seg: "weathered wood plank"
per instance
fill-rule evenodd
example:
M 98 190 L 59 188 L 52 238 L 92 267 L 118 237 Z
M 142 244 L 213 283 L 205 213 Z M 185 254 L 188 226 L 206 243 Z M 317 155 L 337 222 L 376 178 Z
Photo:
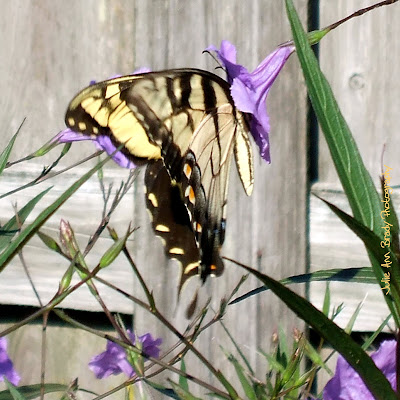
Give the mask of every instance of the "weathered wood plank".
M 88 364 L 92 358 L 106 349 L 106 343 L 104 339 L 95 336 L 90 333 L 68 327 L 55 326 L 50 324 L 47 328 L 46 333 L 47 348 L 45 382 L 69 385 L 74 379 L 78 378 L 79 387 L 99 394 L 107 392 L 125 381 L 123 376 L 111 376 L 107 379 L 97 380 L 94 375 L 89 369 Z M 40 362 L 41 358 L 42 324 L 35 323 L 24 327 L 8 336 L 8 352 L 14 364 L 14 368 L 21 376 L 20 385 L 39 383 L 41 369 Z M 107 398 L 112 400 L 124 398 L 124 389 Z M 90 393 L 78 392 L 79 398 L 86 399 L 94 398 Z M 45 397 L 51 399 L 60 399 L 60 393 L 53 393 Z M 0 331 L 9 326 L 9 324 L 0 324 Z M 0 382 L 0 390 L 5 390 L 5 384 Z
M 357 142 L 365 163 L 375 182 L 378 183 L 378 176 L 381 170 L 381 157 L 384 144 L 386 144 L 384 162 L 396 171 L 400 170 L 400 161 L 397 153 L 400 143 L 398 132 L 398 117 L 400 85 L 399 80 L 392 78 L 399 75 L 400 50 L 397 41 L 400 28 L 397 22 L 400 17 L 400 5 L 396 4 L 380 8 L 359 18 L 353 19 L 328 35 L 321 43 L 320 52 L 321 67 L 332 86 L 336 98 Z M 321 5 L 321 26 L 325 26 L 342 18 L 363 7 L 369 6 L 372 2 L 365 0 L 332 2 L 328 0 L 322 0 Z M 319 178 L 321 182 L 338 182 L 324 139 L 321 134 L 319 162 Z
M 117 74 L 131 73 L 134 69 L 133 54 L 133 39 L 134 3 L 130 0 L 106 2 L 71 0 L 68 4 L 60 0 L 18 1 L 2 1 L 2 23 L 0 29 L 1 74 L 0 89 L 6 102 L 0 111 L 0 121 L 3 128 L 2 143 L 11 137 L 26 116 L 27 120 L 24 130 L 25 136 L 19 140 L 15 156 L 23 156 L 30 153 L 64 127 L 64 114 L 69 101 L 76 92 L 86 86 L 92 79 L 101 80 Z M 78 152 L 75 145 L 75 160 L 82 158 L 82 152 Z
M 399 27 L 396 23 L 400 16 L 400 4 L 396 4 L 379 9 L 348 22 L 331 33 L 320 44 L 320 59 L 321 67 L 331 85 L 342 112 L 348 123 L 362 155 L 365 164 L 378 188 L 382 153 L 385 143 L 386 149 L 383 159 L 384 164 L 392 168 L 392 182 L 394 186 L 399 180 L 400 163 L 397 152 L 399 141 L 397 118 L 400 98 L 400 83 L 391 77 L 399 75 L 400 50 L 397 41 Z M 311 228 L 310 245 L 312 270 L 357 266 L 370 266 L 369 261 L 361 241 L 315 198 L 311 197 Z M 335 283 L 331 287 L 333 300 L 336 306 L 344 301 L 345 308 L 335 321 L 344 327 L 357 305 L 366 297 L 363 308 L 353 328 L 357 331 L 374 331 L 388 314 L 379 286 Z M 319 183 L 312 189 L 350 213 L 347 201 L 342 191 L 325 141 L 321 131 L 319 143 Z M 372 2 L 359 0 L 351 2 L 341 1 L 334 2 L 323 0 L 321 4 L 321 26 L 326 26 L 352 13 L 360 8 L 369 6 Z M 312 283 L 310 293 L 312 302 L 321 307 L 326 284 Z
M 96 230 L 102 218 L 103 205 L 100 187 L 97 177 L 93 177 L 83 186 L 47 222 L 43 231 L 59 242 L 59 227 L 61 219 L 69 221 L 76 234 L 76 238 L 83 251 L 89 240 Z M 24 247 L 23 254 L 27 267 L 32 276 L 36 288 L 43 302 L 49 301 L 55 294 L 58 287 L 58 283 L 70 264 L 58 254 L 47 249 L 39 238 L 35 237 Z M 37 194 L 49 186 L 54 185 L 50 191 L 35 208 L 27 220 L 27 224 L 32 223 L 42 210 L 56 200 L 86 169 L 79 168 L 63 174 L 61 179 L 55 178 L 6 198 L 0 200 L 0 207 L 1 223 L 5 222 L 14 215 L 12 204 L 17 203 L 19 209 Z M 38 305 L 37 301 L 25 273 L 21 262 L 16 256 L 1 275 L 0 284 L 0 304 Z M 7 171 L 1 178 L 1 191 L 5 193 L 17 188 L 23 183 L 29 182 L 38 176 L 42 169 L 38 164 L 30 166 L 30 171 L 26 171 L 26 165 L 18 166 Z M 121 255 L 112 266 L 101 271 L 100 276 L 114 283 L 123 290 L 130 291 L 133 279 L 131 268 L 126 260 Z M 132 196 L 132 188 L 115 211 L 111 220 L 111 225 L 117 229 L 118 234 L 122 236 L 128 228 L 133 207 Z M 62 303 L 62 307 L 93 311 L 100 311 L 101 307 L 95 300 L 86 287 L 82 287 Z M 111 310 L 129 314 L 133 311 L 131 302 L 118 295 L 111 290 L 103 287 L 102 294 L 111 300 L 107 303 Z M 92 269 L 96 266 L 105 250 L 114 244 L 106 230 L 86 259 L 88 264 Z M 113 184 L 113 194 L 117 190 L 122 179 L 127 178 L 127 171 L 118 171 L 114 169 L 108 169 L 105 173 L 104 185 Z M 77 276 L 73 282 L 77 282 Z
M 210 44 L 218 45 L 222 39 L 229 39 L 238 46 L 238 60 L 252 70 L 278 44 L 291 37 L 282 2 L 250 2 L 209 0 L 205 2 L 149 1 L 125 1 L 115 2 L 75 1 L 7 2 L 3 11 L 1 29 L 7 60 L 0 70 L 7 80 L 0 82 L 2 93 L 7 93 L 8 106 L 0 110 L 0 121 L 7 130 L 3 144 L 12 135 L 24 116 L 29 117 L 14 157 L 27 154 L 63 128 L 64 111 L 73 94 L 93 79 L 102 79 L 118 73 L 128 73 L 141 65 L 156 69 L 187 66 L 213 69 L 216 65 L 210 56 L 200 54 Z M 305 93 L 298 65 L 294 58 L 288 63 L 270 94 L 267 104 L 271 119 L 272 165 L 260 161 L 255 149 L 256 182 L 254 194 L 250 200 L 245 196 L 235 173 L 231 182 L 229 196 L 227 234 L 222 253 L 261 270 L 277 278 L 304 272 L 306 255 L 306 152 Z M 134 187 L 134 202 L 125 204 L 114 225 L 123 232 L 130 221 L 141 227 L 130 244 L 134 259 L 154 293 L 161 310 L 181 330 L 188 323 L 181 315 L 198 282 L 192 281 L 184 294 L 180 308 L 176 311 L 177 268 L 165 260 L 161 244 L 151 231 L 143 197 L 142 182 L 140 176 Z M 260 363 L 264 372 L 265 363 L 257 358 L 257 348 L 268 349 L 272 333 L 281 325 L 288 329 L 301 325 L 272 294 L 265 294 L 245 303 L 231 307 L 225 322 L 238 344 L 244 347 L 252 364 Z M 61 209 L 57 218 L 47 227 L 55 235 L 60 216 L 69 219 L 85 243 L 98 221 L 102 203 L 100 194 L 94 181 Z M 42 277 L 37 281 L 45 297 L 50 295 L 52 284 L 57 288 L 57 281 L 66 267 L 39 249 L 39 244 L 32 243 L 31 260 L 49 260 L 47 269 L 38 264 L 32 269 Z M 233 348 L 220 327 L 211 327 L 196 344 L 215 366 L 226 369 L 227 363 L 218 346 Z M 241 269 L 226 262 L 226 272 L 221 278 L 211 280 L 202 288 L 203 298 L 212 295 L 214 308 L 218 307 L 219 300 L 230 292 L 242 274 Z M 177 340 L 144 312 L 134 308 L 136 327 L 141 332 L 150 331 L 164 338 L 166 348 Z M 129 267 L 119 262 L 109 271 L 116 283 L 135 295 L 143 297 L 141 289 L 131 278 Z M 111 294 L 106 294 L 111 309 L 131 313 L 130 304 Z M 74 154 L 65 163 L 77 160 L 92 150 L 89 144 L 73 144 Z M 92 310 L 96 308 L 83 294 L 65 306 Z M 107 246 L 102 242 L 92 256 L 96 261 Z M 296 2 L 304 20 L 306 12 L 306 0 Z M 57 179 L 56 193 L 67 185 L 62 177 Z M 23 286 L 20 272 L 8 281 Z M 256 284 L 255 279 L 249 279 L 242 291 L 252 289 Z M 208 372 L 202 372 L 203 379 L 209 380 Z M 1 288 L 7 291 L 7 279 Z M 26 302 L 36 304 L 31 296 Z M 28 37 L 21 44 L 20 37 Z
M 311 257 L 311 270 L 314 271 L 322 269 L 364 267 L 371 265 L 362 241 L 343 223 L 339 219 L 333 212 L 315 196 L 311 196 L 310 201 L 311 216 L 310 227 Z M 331 282 L 330 286 L 332 307 L 337 307 L 343 303 L 344 308 L 334 321 L 344 329 L 359 304 L 363 301 L 363 306 L 354 325 L 354 331 L 361 331 L 372 332 L 376 330 L 389 313 L 383 297 L 384 295 L 378 284 L 367 284 L 336 282 Z M 315 184 L 312 191 L 317 195 L 336 205 L 347 213 L 351 213 L 346 197 L 338 185 L 334 188 L 331 184 Z M 326 283 L 311 282 L 310 287 L 310 299 L 314 305 L 322 309 Z M 397 189 L 393 194 L 392 199 L 397 209 L 400 203 L 400 193 Z M 388 332 L 389 328 L 384 329 Z
M 228 211 L 227 234 L 222 254 L 257 268 L 277 278 L 304 270 L 305 260 L 305 184 L 306 180 L 305 103 L 304 89 L 298 86 L 300 74 L 296 61 L 291 59 L 272 91 L 267 104 L 271 117 L 272 164 L 268 166 L 256 157 L 255 190 L 251 199 L 246 198 L 237 179 L 231 184 L 228 199 Z M 146 39 L 151 43 L 156 43 L 155 52 L 174 46 L 174 52 L 167 55 L 167 66 L 183 66 L 181 59 L 187 50 L 190 55 L 194 45 L 198 49 L 195 64 L 201 51 L 210 44 L 218 45 L 222 39 L 229 39 L 238 46 L 238 61 L 244 63 L 251 71 L 279 43 L 287 40 L 290 36 L 283 3 L 271 3 L 267 5 L 260 2 L 245 3 L 210 1 L 200 10 L 196 3 L 186 3 L 184 13 L 196 16 L 192 24 L 174 26 L 179 32 L 171 43 L 169 37 L 157 36 L 154 32 Z M 253 366 L 257 359 L 256 347 L 268 347 L 271 335 L 281 323 L 288 328 L 296 324 L 287 309 L 269 293 L 234 307 L 223 320 L 240 344 L 250 347 L 249 358 Z M 149 254 L 139 242 L 134 242 L 138 265 L 161 265 L 161 270 L 155 275 L 150 269 L 144 271 L 146 278 L 155 289 L 155 294 L 164 312 L 171 314 L 170 310 L 175 308 L 174 295 L 176 291 L 176 274 L 159 262 L 163 250 L 160 245 L 153 245 L 158 249 Z M 219 299 L 227 295 L 237 283 L 243 271 L 226 262 L 226 273 L 220 278 L 210 280 L 203 290 L 213 297 L 213 307 L 217 309 Z M 218 327 L 213 327 L 201 337 L 199 346 L 220 366 L 226 363 L 217 346 L 209 346 L 212 342 L 227 346 L 225 333 Z M 139 202 L 135 203 L 135 220 L 141 226 L 145 227 L 142 201 L 139 197 Z M 206 32 L 206 37 L 201 37 L 188 48 L 185 38 L 190 37 L 193 31 Z M 151 6 L 145 1 L 143 6 L 138 6 L 137 20 L 142 20 Z M 139 52 L 136 57 L 138 65 L 147 65 L 148 55 Z M 146 241 L 154 243 L 153 233 L 142 229 L 140 233 Z M 243 290 L 253 288 L 257 283 L 251 278 Z M 145 315 L 138 309 L 135 318 L 145 321 Z M 183 328 L 187 323 L 183 320 L 174 319 L 175 324 Z M 202 12 L 206 12 L 207 27 L 204 31 Z M 188 289 L 186 296 L 190 299 L 195 289 Z M 298 5 L 305 16 L 304 2 Z M 203 59 L 209 57 L 202 55 L 199 66 L 203 66 Z M 166 281 L 174 284 L 166 290 Z M 188 57 L 189 65 L 196 66 Z M 292 154 L 292 158 L 288 159 L 287 154 Z M 168 24 L 164 19 L 160 24 Z

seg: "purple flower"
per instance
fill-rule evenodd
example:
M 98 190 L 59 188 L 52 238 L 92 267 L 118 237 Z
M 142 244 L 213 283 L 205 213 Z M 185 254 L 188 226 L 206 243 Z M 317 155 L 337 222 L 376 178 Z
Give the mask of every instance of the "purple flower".
M 323 395 L 324 400 L 374 400 L 374 397 L 368 389 L 361 378 L 340 354 L 339 356 L 334 377 L 328 382 L 323 391 Z M 378 350 L 370 356 L 376 365 L 383 373 L 395 390 L 396 386 L 396 340 L 388 340 L 382 342 Z
M 94 373 L 98 379 L 102 379 L 112 375 L 117 375 L 124 372 L 129 378 L 135 375 L 134 369 L 127 359 L 127 355 L 125 349 L 121 346 L 113 342 L 107 341 L 106 351 L 92 358 L 89 364 L 89 367 Z M 150 333 L 138 337 L 138 346 L 141 346 L 143 353 L 150 357 L 159 358 L 160 352 L 159 346 L 162 344 L 162 338 L 154 339 Z M 135 335 L 129 330 L 127 330 L 131 342 L 135 345 L 136 341 Z
M 21 378 L 15 370 L 12 362 L 9 357 L 7 353 L 7 342 L 5 337 L 0 337 L 0 381 L 4 381 L 4 377 L 14 385 L 18 385 Z
M 207 50 L 216 52 L 221 62 L 226 69 L 228 81 L 231 85 L 231 94 L 237 108 L 243 112 L 252 114 L 251 128 L 251 132 L 256 142 L 260 149 L 260 153 L 263 159 L 270 163 L 269 133 L 270 129 L 269 120 L 265 104 L 267 95 L 273 83 L 289 57 L 296 48 L 292 45 L 279 47 L 264 59 L 261 63 L 253 72 L 249 73 L 245 67 L 236 63 L 236 47 L 228 41 L 222 41 L 220 51 L 214 46 L 207 47 Z
M 78 133 L 68 128 L 58 133 L 51 141 L 51 143 L 58 143 L 56 144 L 74 142 L 78 141 L 89 140 L 93 142 L 99 150 L 105 151 L 116 163 L 122 167 L 131 169 L 137 166 L 125 155 L 121 151 L 117 151 L 117 148 L 111 140 L 110 136 L 105 135 L 89 136 Z

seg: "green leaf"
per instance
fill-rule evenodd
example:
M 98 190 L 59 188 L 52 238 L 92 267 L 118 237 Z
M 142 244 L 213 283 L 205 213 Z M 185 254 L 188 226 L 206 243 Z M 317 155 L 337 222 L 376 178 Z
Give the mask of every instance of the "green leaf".
M 13 136 L 10 141 L 6 147 L 0 155 L 0 175 L 1 175 L 6 165 L 9 158 L 16 139 L 21 129 L 24 122 L 25 122 L 25 118 L 17 130 L 17 131 Z
M 376 278 L 371 267 L 361 267 L 359 268 L 333 269 L 316 271 L 312 273 L 302 274 L 290 277 L 280 280 L 283 285 L 298 283 L 306 283 L 314 281 L 331 281 L 354 282 L 361 283 L 376 284 Z M 235 304 L 261 292 L 269 290 L 269 287 L 262 286 L 251 291 L 235 299 L 228 304 Z M 228 258 L 224 257 L 227 260 L 233 261 Z
M 254 372 L 252 368 L 250 363 L 245 356 L 237 342 L 234 339 L 230 332 L 226 327 L 222 320 L 219 321 L 219 322 L 222 327 L 234 346 L 236 350 L 245 364 L 250 374 L 254 375 Z M 248 276 L 249 275 L 246 275 L 246 280 Z
M 195 396 L 188 391 L 184 389 L 177 384 L 171 380 L 168 380 L 176 394 L 180 397 L 177 397 L 182 400 L 203 400 Z
M 41 231 L 38 231 L 37 234 L 42 241 L 47 247 L 53 251 L 62 255 L 64 255 L 64 254 L 61 248 L 57 242 L 50 236 Z
M 21 397 L 21 399 L 34 399 L 40 397 L 41 386 L 40 384 L 21 386 L 17 388 L 12 387 L 17 391 Z M 56 384 L 44 384 L 44 393 L 60 392 L 64 392 L 68 389 L 68 385 Z M 0 400 L 12 400 L 16 398 L 11 394 L 9 390 L 5 390 L 0 392 Z
M 6 385 L 11 396 L 13 400 L 26 400 L 25 396 L 22 395 L 15 386 L 6 379 L 5 378 Z
M 236 264 L 241 266 L 246 270 L 254 275 L 266 285 L 293 311 L 303 320 L 312 327 L 321 336 L 332 345 L 335 350 L 339 351 L 351 366 L 357 371 L 377 400 L 396 400 L 397 397 L 384 375 L 376 366 L 372 360 L 352 338 L 333 322 L 306 300 L 270 277 L 240 263 L 236 262 Z
M 391 267 L 390 270 L 393 278 L 391 284 L 390 294 L 385 296 L 384 297 L 393 316 L 396 322 L 398 316 L 396 308 L 394 307 L 393 298 L 397 304 L 400 304 L 400 289 L 399 284 L 400 280 L 399 275 L 399 266 L 397 258 L 392 249 L 383 247 L 381 245 L 381 239 L 373 232 L 357 220 L 334 205 L 325 200 L 321 199 L 364 243 L 365 246 L 369 252 L 369 255 L 372 261 L 373 270 L 378 283 L 384 278 L 384 273 L 381 266 L 381 262 L 390 262 Z
M 23 225 L 31 212 L 40 200 L 48 193 L 51 188 L 51 187 L 43 191 L 36 196 L 18 211 L 18 220 L 15 215 L 7 222 L 2 226 L 1 231 L 5 233 L 11 233 L 6 235 L 0 234 L 0 252 L 11 243 L 12 239 L 18 231 L 19 227 L 19 224 Z
M 340 303 L 336 308 L 335 306 L 332 312 L 331 320 L 334 321 L 338 315 L 342 312 L 344 308 L 344 304 L 342 303 Z
M 232 363 L 234 367 L 247 399 L 252 400 L 257 400 L 257 397 L 255 392 L 250 382 L 247 378 L 244 372 L 244 368 L 243 367 L 233 355 L 229 355 L 228 360 Z
M 35 151 L 26 157 L 25 160 L 29 160 L 33 158 L 42 157 L 54 148 L 60 144 L 58 141 L 54 141 L 54 138 L 53 138 L 39 149 Z M 63 157 L 67 154 L 71 147 L 72 143 L 65 143 L 60 154 L 60 155 L 57 160 L 56 163 Z
M 323 132 L 338 174 L 350 204 L 354 217 L 379 235 L 381 203 L 380 199 L 371 177 L 365 167 L 358 149 L 350 130 L 338 106 L 328 82 L 319 67 L 318 62 L 309 44 L 307 35 L 304 31 L 293 4 L 292 0 L 286 0 L 286 7 L 291 26 L 297 53 L 303 72 L 311 102 Z
M 282 326 L 279 326 L 279 332 L 278 339 L 279 337 L 278 353 L 279 359 L 285 367 L 286 368 L 290 358 L 290 353 L 288 345 L 287 338 L 286 334 Z
M 376 331 L 366 340 L 362 346 L 363 349 L 366 350 L 369 348 L 383 330 L 387 325 L 392 316 L 390 313 L 380 325 Z
M 260 352 L 266 359 L 269 365 L 270 369 L 278 373 L 283 373 L 285 369 L 285 367 L 276 357 L 276 355 L 272 355 L 260 350 Z
M 125 235 L 125 236 L 121 238 L 116 240 L 112 245 L 104 254 L 101 258 L 100 262 L 99 264 L 100 268 L 104 268 L 111 264 L 118 256 L 124 248 L 126 244 L 126 242 L 131 232 L 129 228 L 128 231 Z
M 282 380 L 285 385 L 287 381 L 288 382 L 296 375 L 299 370 L 299 364 L 302 358 L 304 353 L 304 349 L 306 345 L 306 341 L 305 341 L 304 337 L 302 337 L 297 344 L 297 346 L 293 349 L 292 353 L 289 358 L 288 364 L 285 371 L 282 375 Z M 295 344 L 296 345 L 296 341 Z
M 225 388 L 228 392 L 232 400 L 236 400 L 239 399 L 239 396 L 234 388 L 225 376 L 219 369 L 216 376 L 217 378 Z
M 326 370 L 331 376 L 333 374 L 332 372 L 326 364 L 321 356 L 321 354 L 317 351 L 313 345 L 311 345 L 307 340 L 305 348 L 305 353 L 308 358 L 312 361 L 313 365 L 315 365 Z M 309 371 L 305 374 L 307 374 L 311 371 Z
M 72 185 L 55 201 L 51 205 L 41 212 L 37 218 L 33 222 L 20 232 L 18 236 L 14 240 L 0 255 L 0 273 L 10 261 L 24 245 L 40 228 L 75 191 L 81 186 L 100 168 L 110 159 L 107 158 L 98 164 Z
M 189 391 L 189 387 L 187 378 L 185 376 L 181 375 L 179 377 L 179 384 L 184 390 Z M 186 373 L 186 366 L 183 358 L 182 357 L 181 364 L 181 371 L 184 373 Z
M 178 396 L 178 395 L 174 390 L 170 388 L 166 388 L 166 387 L 162 385 L 151 381 L 145 378 L 142 380 L 145 382 L 151 387 L 164 395 L 168 397 L 176 400 L 180 400 L 182 398 Z
M 350 319 L 345 328 L 345 332 L 349 334 L 351 334 L 352 331 L 357 318 L 361 310 L 363 303 L 363 301 L 359 303 L 356 308 Z
M 305 347 L 307 343 L 306 339 L 303 336 L 293 348 L 292 354 L 289 360 L 287 367 L 282 375 L 281 380 L 283 386 L 286 392 L 290 390 L 290 393 L 293 398 L 297 398 L 297 388 L 305 382 L 303 381 L 299 381 L 300 373 L 300 363 L 303 357 Z
M 326 287 L 323 304 L 322 311 L 327 317 L 329 317 L 329 313 L 331 301 L 330 293 L 329 282 L 328 282 L 326 286 Z
M 286 7 L 293 35 L 297 53 L 303 72 L 311 102 L 325 136 L 334 164 L 356 221 L 368 228 L 380 238 L 383 237 L 381 226 L 382 222 L 381 216 L 382 204 L 371 177 L 365 167 L 355 141 L 334 97 L 333 93 L 325 77 L 321 71 L 313 52 L 310 47 L 307 36 L 304 30 L 291 0 L 286 0 Z M 396 284 L 393 297 L 384 296 L 386 302 L 395 319 L 396 325 L 400 327 L 400 292 L 397 287 L 400 286 L 399 271 L 397 270 L 393 280 Z M 381 260 L 368 252 L 375 273 L 379 281 L 378 271 Z

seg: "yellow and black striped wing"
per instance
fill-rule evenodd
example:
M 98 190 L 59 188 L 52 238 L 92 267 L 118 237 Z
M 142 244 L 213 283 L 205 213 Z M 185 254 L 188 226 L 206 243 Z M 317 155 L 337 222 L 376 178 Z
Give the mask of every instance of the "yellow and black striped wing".
M 146 204 L 151 216 L 152 227 L 156 234 L 162 238 L 166 255 L 179 261 L 182 266 L 181 276 L 179 283 L 179 292 L 186 281 L 193 276 L 199 274 L 200 262 L 200 251 L 194 235 L 192 226 L 186 206 L 182 197 L 179 185 L 173 183 L 168 172 L 161 159 L 149 164 L 146 169 L 145 177 L 146 197 Z
M 66 124 L 73 130 L 92 137 L 99 135 L 109 136 L 117 148 L 122 145 L 122 152 L 136 164 L 145 163 L 149 164 L 146 171 L 147 205 L 153 216 L 153 227 L 156 233 L 164 238 L 165 249 L 169 257 L 178 259 L 183 265 L 180 288 L 188 276 L 200 273 L 204 281 L 209 273 L 218 275 L 222 273 L 223 266 L 219 251 L 224 239 L 225 225 L 225 211 L 230 163 L 234 153 L 240 177 L 247 195 L 251 193 L 253 185 L 253 168 L 248 126 L 244 115 L 237 110 L 230 95 L 230 85 L 217 76 L 201 70 L 184 69 L 165 71 L 120 77 L 91 85 L 78 94 L 71 102 L 66 114 Z M 181 213 L 186 212 L 185 223 L 178 225 L 175 207 Z M 163 207 L 154 207 L 161 203 Z
M 125 76 L 94 84 L 88 87 L 78 94 L 71 102 L 68 108 L 65 119 L 67 126 L 76 132 L 91 136 L 102 135 L 110 135 L 117 146 L 124 145 L 124 153 L 137 161 L 141 159 L 147 160 L 160 158 L 162 148 L 167 146 L 171 142 L 179 149 L 181 154 L 185 153 L 190 143 L 192 134 L 206 113 L 215 108 L 230 101 L 229 90 L 225 81 L 218 77 L 205 71 L 195 70 L 171 70 L 137 75 Z
M 200 245 L 202 252 L 200 273 L 204 280 L 209 274 L 220 276 L 223 271 L 223 264 L 219 253 L 224 240 L 226 221 L 226 206 L 230 167 L 233 154 L 239 155 L 239 151 L 244 155 L 237 164 L 241 174 L 242 182 L 247 194 L 250 195 L 253 187 L 253 175 L 251 147 L 246 128 L 245 122 L 240 114 L 235 111 L 231 104 L 224 104 L 205 116 L 193 135 L 188 151 L 183 160 L 183 168 L 182 188 L 185 195 L 188 211 L 192 221 L 196 239 Z

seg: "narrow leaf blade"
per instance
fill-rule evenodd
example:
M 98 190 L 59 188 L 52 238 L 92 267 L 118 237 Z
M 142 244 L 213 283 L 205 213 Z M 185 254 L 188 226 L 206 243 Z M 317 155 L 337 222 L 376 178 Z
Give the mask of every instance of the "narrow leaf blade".
M 311 102 L 323 132 L 338 174 L 350 204 L 354 217 L 379 235 L 381 201 L 371 177 L 365 167 L 358 149 L 350 130 L 341 112 L 328 82 L 320 69 L 316 58 L 309 44 L 307 36 L 304 31 L 293 4 L 292 0 L 286 0 L 287 11 L 291 26 L 297 53 L 303 72 Z
M 20 131 L 25 120 L 24 120 L 19 127 L 16 133 L 15 133 L 6 147 L 2 152 L 0 155 L 0 175 L 1 175 L 6 165 L 9 158 L 16 139 Z
M 100 168 L 110 159 L 106 158 L 85 174 L 69 188 L 56 200 L 48 207 L 40 213 L 40 215 L 33 222 L 20 232 L 20 233 L 14 240 L 0 255 L 0 273 L 19 250 L 40 228 L 75 191 L 81 186 Z
M 397 397 L 391 386 L 381 371 L 376 366 L 372 360 L 352 338 L 333 322 L 306 300 L 270 277 L 242 264 L 235 262 L 254 275 L 266 285 L 293 311 L 303 320 L 312 327 L 327 341 L 332 345 L 335 350 L 339 351 L 351 366 L 357 371 L 377 400 L 396 400 Z
M 40 193 L 31 200 L 23 207 L 18 212 L 18 221 L 17 220 L 16 216 L 13 217 L 7 222 L 2 226 L 1 231 L 4 235 L 0 234 L 0 251 L 2 251 L 11 241 L 14 236 L 17 232 L 19 228 L 19 222 L 21 225 L 25 223 L 26 219 L 34 208 L 40 201 L 49 191 L 51 188 L 51 186 Z
M 280 280 L 280 283 L 285 285 L 297 283 L 306 283 L 314 281 L 329 281 L 352 282 L 372 284 L 376 284 L 376 278 L 371 267 L 362 267 L 358 268 L 333 269 L 325 270 L 321 270 L 310 273 L 297 275 Z M 235 299 L 228 304 L 234 304 L 260 293 L 270 289 L 267 287 L 263 286 L 258 288 L 254 289 Z

